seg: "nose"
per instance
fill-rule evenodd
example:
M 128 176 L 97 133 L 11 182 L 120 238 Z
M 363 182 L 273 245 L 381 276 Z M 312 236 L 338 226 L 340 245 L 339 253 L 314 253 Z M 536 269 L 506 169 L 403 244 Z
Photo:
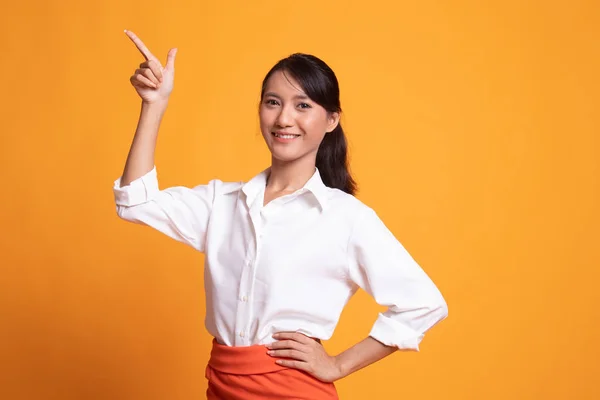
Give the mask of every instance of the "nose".
M 294 112 L 287 107 L 281 107 L 280 111 L 278 117 L 277 115 L 276 123 L 278 126 L 283 128 L 288 127 L 293 125 L 293 116 L 292 113 Z

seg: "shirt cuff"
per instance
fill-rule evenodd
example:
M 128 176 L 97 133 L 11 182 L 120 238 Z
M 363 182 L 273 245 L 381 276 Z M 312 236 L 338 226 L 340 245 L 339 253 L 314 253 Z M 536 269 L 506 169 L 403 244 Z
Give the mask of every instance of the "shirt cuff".
M 425 335 L 416 331 L 399 322 L 380 313 L 369 335 L 370 336 L 387 346 L 396 347 L 401 350 L 410 350 L 419 351 L 419 344 Z
M 159 191 L 156 168 L 155 165 L 151 171 L 133 181 L 128 185 L 120 187 L 122 177 L 120 177 L 114 182 L 113 189 L 115 204 L 122 206 L 133 206 L 150 201 Z

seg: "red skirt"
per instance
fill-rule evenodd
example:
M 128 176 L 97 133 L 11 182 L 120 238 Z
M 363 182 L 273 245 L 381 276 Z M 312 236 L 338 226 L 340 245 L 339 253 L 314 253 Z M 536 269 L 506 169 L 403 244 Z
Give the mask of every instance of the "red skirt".
M 256 345 L 245 347 L 236 347 L 224 346 L 213 340 L 213 345 L 209 362 L 206 368 L 206 377 L 208 381 L 207 400 L 279 400 L 283 399 L 296 400 L 338 400 L 337 390 L 333 383 L 325 383 L 302 371 L 282 366 L 275 363 L 276 358 L 267 355 L 267 347 L 260 345 Z

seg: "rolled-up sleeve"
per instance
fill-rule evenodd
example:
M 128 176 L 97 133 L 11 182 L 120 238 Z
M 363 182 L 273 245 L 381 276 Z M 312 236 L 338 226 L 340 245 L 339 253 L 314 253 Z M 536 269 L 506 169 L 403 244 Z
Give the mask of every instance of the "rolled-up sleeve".
M 212 180 L 206 185 L 201 185 L 191 188 L 179 186 L 160 190 L 158 183 L 156 166 L 152 170 L 125 186 L 120 187 L 122 176 L 113 183 L 113 192 L 118 216 L 124 220 L 149 226 L 176 240 L 191 246 L 200 251 L 204 251 L 206 232 L 214 200 L 218 180 Z
M 447 305 L 442 295 L 434 283 L 371 208 L 365 208 L 361 212 L 353 229 L 348 248 L 349 256 L 349 276 L 353 282 L 371 295 L 379 305 L 387 307 L 386 312 L 380 313 L 371 330 L 370 336 L 384 344 L 403 350 L 419 351 L 419 345 L 426 331 L 448 316 Z

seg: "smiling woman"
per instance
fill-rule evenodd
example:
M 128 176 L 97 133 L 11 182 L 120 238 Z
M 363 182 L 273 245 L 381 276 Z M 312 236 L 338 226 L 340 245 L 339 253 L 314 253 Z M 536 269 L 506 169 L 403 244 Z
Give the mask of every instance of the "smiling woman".
M 262 86 L 259 114 L 261 131 L 271 154 L 271 165 L 246 183 L 228 183 L 216 179 L 193 188 L 175 187 L 159 190 L 154 155 L 159 126 L 173 88 L 176 49 L 169 52 L 165 67 L 132 32 L 126 32 L 146 59 L 131 77 L 131 82 L 142 99 L 142 112 L 123 174 L 113 186 L 118 215 L 125 220 L 147 225 L 206 254 L 206 327 L 214 338 L 212 353 L 206 371 L 208 399 L 337 399 L 334 382 L 398 350 L 417 350 L 425 332 L 447 316 L 447 306 L 437 287 L 388 229 L 373 210 L 353 196 L 356 185 L 348 170 L 346 139 L 340 123 L 339 87 L 335 74 L 323 61 L 311 55 L 295 54 L 280 61 L 267 73 Z M 368 337 L 351 348 L 335 356 L 327 354 L 320 342 L 331 337 L 344 307 L 359 287 L 369 293 L 379 304 L 387 306 L 387 311 L 379 315 Z
M 315 157 L 314 162 L 327 186 L 339 189 L 354 195 L 357 186 L 347 168 L 347 142 L 340 121 L 341 106 L 339 85 L 335 74 L 326 63 L 314 56 L 305 54 L 294 54 L 280 61 L 272 67 L 263 80 L 261 95 L 260 119 L 262 133 L 271 152 L 273 161 L 299 160 L 308 155 L 309 160 Z M 276 148 L 273 143 L 290 143 L 295 140 L 298 146 L 294 148 Z

